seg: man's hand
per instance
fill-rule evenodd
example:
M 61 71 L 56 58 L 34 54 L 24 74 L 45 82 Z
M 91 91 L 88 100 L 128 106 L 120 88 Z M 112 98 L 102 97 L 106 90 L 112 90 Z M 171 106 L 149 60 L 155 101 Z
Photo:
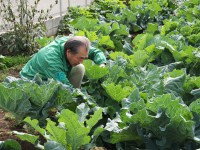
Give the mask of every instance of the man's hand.
M 104 63 L 103 63 L 98 66 L 104 68 L 105 68 L 106 64 Z

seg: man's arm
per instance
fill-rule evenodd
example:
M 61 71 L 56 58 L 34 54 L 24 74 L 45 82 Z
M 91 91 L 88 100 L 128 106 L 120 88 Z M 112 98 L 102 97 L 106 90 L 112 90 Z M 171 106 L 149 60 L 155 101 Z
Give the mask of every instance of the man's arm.
M 52 68 L 48 70 L 49 74 L 48 72 L 49 78 L 53 78 L 55 80 L 67 85 L 69 87 L 70 91 L 73 91 L 74 87 L 73 86 L 69 81 L 65 73 L 65 72 L 59 70 L 55 70 Z
M 106 58 L 103 52 L 99 49 L 95 48 L 91 46 L 89 52 L 88 58 L 92 60 L 97 64 L 101 66 L 104 66 L 101 64 L 104 64 L 105 66 L 106 62 Z

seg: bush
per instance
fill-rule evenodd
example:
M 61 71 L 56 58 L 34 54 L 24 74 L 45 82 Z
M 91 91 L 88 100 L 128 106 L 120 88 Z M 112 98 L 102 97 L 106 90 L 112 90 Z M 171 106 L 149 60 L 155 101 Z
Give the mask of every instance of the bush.
M 52 9 L 53 5 L 50 5 L 49 9 L 48 9 L 44 11 L 43 9 L 39 10 L 37 8 L 38 4 L 41 0 L 35 0 L 33 5 L 29 5 L 27 1 L 25 0 L 17 0 L 15 4 L 15 8 L 10 0 L 0 0 L 0 14 L 2 18 L 3 24 L 1 27 L 3 30 L 8 31 L 7 33 L 0 35 L 0 52 L 1 52 L 6 49 L 7 53 L 15 54 L 31 54 L 35 52 L 37 50 L 38 46 L 37 41 L 36 43 L 35 38 L 40 37 L 45 35 L 46 29 L 45 24 L 45 20 L 49 17 L 48 12 Z M 54 5 L 57 4 L 57 0 L 56 0 Z

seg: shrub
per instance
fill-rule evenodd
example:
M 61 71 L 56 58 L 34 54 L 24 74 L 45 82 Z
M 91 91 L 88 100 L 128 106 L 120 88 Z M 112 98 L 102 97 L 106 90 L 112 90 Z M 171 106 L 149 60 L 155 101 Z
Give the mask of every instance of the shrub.
M 17 0 L 14 7 L 12 2 L 9 0 L 0 0 L 0 14 L 2 18 L 3 25 L 1 27 L 3 30 L 8 31 L 4 34 L 0 35 L 0 51 L 6 50 L 8 52 L 6 53 L 17 54 L 31 54 L 35 52 L 37 50 L 38 46 L 37 41 L 36 43 L 35 38 L 40 37 L 45 35 L 46 28 L 45 25 L 45 21 L 49 16 L 49 12 L 53 7 L 54 5 L 58 3 L 57 0 L 55 0 L 55 4 L 53 5 L 51 4 L 47 10 L 42 10 L 44 9 L 38 10 L 37 5 L 38 7 L 40 0 L 35 0 L 33 5 L 29 5 L 27 1 L 25 0 Z

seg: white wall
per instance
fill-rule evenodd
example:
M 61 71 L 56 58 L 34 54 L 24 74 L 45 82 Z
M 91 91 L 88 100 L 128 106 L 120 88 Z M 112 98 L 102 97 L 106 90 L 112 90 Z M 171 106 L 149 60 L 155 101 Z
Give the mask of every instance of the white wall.
M 62 16 L 66 14 L 68 7 L 73 6 L 79 6 L 84 7 L 88 5 L 93 1 L 91 0 L 58 0 L 58 4 L 54 6 L 52 10 L 51 10 L 49 14 L 54 18 L 47 20 L 46 25 L 48 30 L 47 35 L 48 36 L 53 35 L 55 34 L 60 21 Z M 55 3 L 55 0 L 40 0 L 40 1 L 37 8 L 40 10 L 42 9 L 46 11 L 49 7 L 50 5 Z M 13 5 L 13 9 L 17 4 L 17 1 L 20 1 L 18 0 L 11 0 Z M 28 4 L 33 6 L 34 0 L 28 0 Z M 0 25 L 2 24 L 1 15 L 0 17 Z M 0 27 L 0 33 L 5 31 L 3 31 Z

